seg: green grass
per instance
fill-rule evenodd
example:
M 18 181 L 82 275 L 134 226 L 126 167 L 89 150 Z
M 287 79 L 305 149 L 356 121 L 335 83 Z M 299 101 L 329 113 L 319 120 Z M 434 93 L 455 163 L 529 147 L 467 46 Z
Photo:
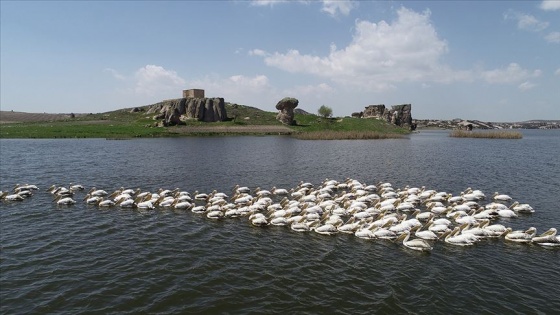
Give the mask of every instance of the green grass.
M 215 127 L 228 126 L 282 126 L 280 122 L 276 120 L 277 113 L 264 111 L 257 108 L 241 105 L 233 106 L 227 103 L 226 108 L 230 121 L 207 123 L 195 120 L 188 120 L 183 127 L 155 127 L 154 115 L 149 115 L 144 111 L 132 113 L 127 109 L 95 114 L 80 114 L 73 118 L 58 121 L 40 122 L 24 122 L 4 124 L 0 124 L 0 138 L 96 138 L 123 139 L 139 137 L 162 137 L 195 136 L 199 133 L 178 132 L 177 128 L 193 126 Z M 392 138 L 409 133 L 409 131 L 375 119 L 343 118 L 322 118 L 316 115 L 307 115 L 295 114 L 296 125 L 290 127 L 293 131 L 293 135 L 301 139 L 373 139 Z M 223 135 L 220 131 L 216 130 L 216 134 Z M 203 132 L 203 134 L 214 134 L 211 132 Z M 143 109 L 147 109 L 146 105 Z
M 458 130 L 454 130 L 450 133 L 450 137 L 467 138 L 477 138 L 500 139 L 522 139 L 522 133 L 518 131 L 495 130 L 483 131 L 472 131 Z

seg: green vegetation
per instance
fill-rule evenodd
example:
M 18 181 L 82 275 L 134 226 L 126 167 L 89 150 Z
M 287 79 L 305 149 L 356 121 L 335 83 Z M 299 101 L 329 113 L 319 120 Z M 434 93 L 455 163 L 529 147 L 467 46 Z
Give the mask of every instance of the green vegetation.
M 324 105 L 322 105 L 318 110 L 319 117 L 320 116 L 324 118 L 328 118 L 332 117 L 332 110 L 331 108 Z
M 450 137 L 467 138 L 479 138 L 502 139 L 522 139 L 522 134 L 518 131 L 507 131 L 503 130 L 495 131 L 497 130 L 478 131 L 454 130 L 450 133 Z
M 68 117 L 60 120 L 33 122 L 0 123 L 0 138 L 92 138 L 125 139 L 140 137 L 169 137 L 192 136 L 237 135 L 292 135 L 300 139 L 372 139 L 395 138 L 409 133 L 409 131 L 375 119 L 343 118 L 324 118 L 310 114 L 295 114 L 296 125 L 286 127 L 276 120 L 276 113 L 264 111 L 254 107 L 226 104 L 226 110 L 231 120 L 221 122 L 209 123 L 201 122 L 196 120 L 188 121 L 183 125 L 167 127 L 157 127 L 151 115 L 146 114 L 147 107 L 141 108 L 142 111 L 131 113 L 129 109 L 125 109 L 97 114 L 76 114 L 74 118 Z

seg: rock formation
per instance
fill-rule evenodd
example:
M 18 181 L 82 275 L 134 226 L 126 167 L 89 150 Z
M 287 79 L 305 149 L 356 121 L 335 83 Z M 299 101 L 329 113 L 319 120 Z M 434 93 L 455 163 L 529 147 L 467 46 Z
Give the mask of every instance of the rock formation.
M 406 127 L 410 128 L 412 126 L 411 105 L 412 104 L 395 105 L 390 109 L 387 108 L 382 104 L 378 105 L 370 105 L 366 107 L 362 114 L 362 118 L 375 118 L 386 121 L 401 127 Z
M 167 100 L 150 106 L 146 114 L 156 114 L 154 117 L 155 120 L 162 120 L 165 126 L 180 124 L 189 119 L 195 119 L 199 121 L 210 122 L 224 121 L 228 119 L 223 98 L 182 98 L 178 99 Z
M 276 108 L 279 112 L 276 117 L 282 124 L 287 125 L 295 125 L 294 116 L 294 110 L 298 105 L 299 101 L 297 99 L 289 97 L 285 97 L 277 103 Z

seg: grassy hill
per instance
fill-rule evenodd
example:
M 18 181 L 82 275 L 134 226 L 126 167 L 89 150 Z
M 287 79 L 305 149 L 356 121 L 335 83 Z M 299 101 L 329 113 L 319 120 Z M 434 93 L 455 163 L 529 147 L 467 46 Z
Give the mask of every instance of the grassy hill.
M 295 114 L 296 126 L 285 126 L 276 120 L 276 112 L 269 112 L 249 106 L 225 104 L 230 121 L 209 123 L 192 120 L 183 125 L 166 127 L 155 127 L 155 122 L 150 115 L 146 114 L 148 106 L 140 107 L 139 111 L 133 112 L 131 108 L 96 114 L 40 114 L 4 112 L 0 112 L 0 138 L 115 138 L 199 136 L 212 135 L 253 135 L 282 134 L 295 136 L 302 139 L 366 139 L 399 137 L 408 133 L 408 130 L 391 125 L 385 122 L 373 119 L 363 119 L 347 117 L 326 119 L 312 114 Z

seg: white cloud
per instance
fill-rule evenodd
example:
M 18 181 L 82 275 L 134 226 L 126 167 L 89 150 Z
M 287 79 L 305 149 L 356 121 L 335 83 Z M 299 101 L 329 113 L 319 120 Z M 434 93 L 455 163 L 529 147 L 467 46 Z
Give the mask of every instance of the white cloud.
M 511 63 L 504 69 L 497 69 L 485 71 L 481 71 L 480 75 L 482 79 L 492 84 L 503 84 L 514 83 L 533 78 L 540 76 L 542 73 L 542 71 L 538 69 L 531 72 L 528 70 L 522 68 L 519 64 L 515 63 Z
M 558 68 L 554 73 L 555 75 L 560 76 L 560 68 Z
M 294 3 L 303 4 L 307 5 L 315 3 L 321 3 L 321 11 L 326 13 L 334 17 L 340 14 L 345 16 L 349 15 L 350 11 L 358 6 L 358 1 L 352 0 L 327 0 L 317 1 L 301 0 L 297 1 L 277 0 L 251 0 L 250 3 L 251 6 L 268 6 L 273 7 L 274 5 L 286 3 Z
M 539 7 L 543 10 L 550 11 L 560 10 L 560 1 L 556 0 L 546 0 L 542 1 Z
M 126 80 L 126 77 L 114 69 L 110 68 L 106 68 L 102 71 L 107 72 L 109 72 L 115 79 L 123 81 Z
M 293 88 L 285 90 L 282 94 L 289 95 L 296 95 L 300 97 L 308 98 L 309 97 L 317 99 L 322 99 L 335 91 L 333 87 L 325 83 L 321 83 L 316 85 L 297 86 Z
M 518 12 L 512 10 L 508 10 L 504 15 L 504 19 L 509 20 L 513 20 L 517 21 L 517 27 L 523 30 L 539 32 L 545 29 L 549 26 L 549 23 L 541 21 L 531 15 Z
M 206 90 L 206 95 L 213 97 L 222 97 L 228 102 L 243 104 L 263 108 L 261 105 L 273 104 L 273 107 L 281 97 L 276 92 L 274 88 L 270 85 L 268 77 L 264 75 L 256 75 L 252 77 L 241 75 L 236 75 L 225 78 L 218 75 L 209 75 L 209 76 L 189 82 L 189 86 L 198 86 Z M 262 100 L 263 104 L 255 104 L 254 99 Z
M 289 2 L 286 0 L 251 0 L 250 3 L 251 5 L 256 6 L 273 6 L 276 4 L 284 3 Z
M 150 96 L 165 95 L 170 92 L 176 94 L 186 87 L 186 81 L 182 78 L 173 70 L 167 70 L 160 66 L 154 65 L 146 65 L 146 66 L 137 70 L 134 76 L 135 82 L 135 87 L 134 89 L 135 93 Z
M 560 32 L 550 32 L 550 33 L 545 36 L 544 35 L 545 40 L 549 42 L 550 43 L 560 43 Z
M 251 56 L 265 56 L 266 54 L 266 52 L 260 49 L 255 49 L 251 50 L 247 53 Z
M 325 12 L 332 16 L 337 16 L 339 13 L 345 16 L 349 15 L 351 10 L 357 7 L 358 3 L 356 1 L 348 0 L 322 0 L 322 6 L 321 11 Z
M 522 83 L 517 87 L 522 91 L 526 91 L 531 89 L 537 85 L 533 83 L 528 81 L 526 81 Z
M 420 13 L 401 7 L 397 12 L 397 19 L 391 22 L 381 21 L 377 23 L 366 21 L 355 21 L 355 31 L 352 41 L 346 48 L 339 49 L 333 44 L 330 48 L 330 53 L 326 56 L 322 56 L 303 54 L 294 49 L 284 53 L 277 52 L 270 54 L 264 59 L 266 64 L 293 73 L 306 73 L 329 78 L 338 83 L 363 86 L 370 90 L 384 90 L 396 88 L 393 83 L 407 81 L 426 81 L 449 82 L 459 80 L 469 80 L 472 76 L 469 71 L 458 72 L 452 70 L 440 61 L 441 57 L 448 52 L 447 42 L 439 38 L 430 20 L 430 10 Z

